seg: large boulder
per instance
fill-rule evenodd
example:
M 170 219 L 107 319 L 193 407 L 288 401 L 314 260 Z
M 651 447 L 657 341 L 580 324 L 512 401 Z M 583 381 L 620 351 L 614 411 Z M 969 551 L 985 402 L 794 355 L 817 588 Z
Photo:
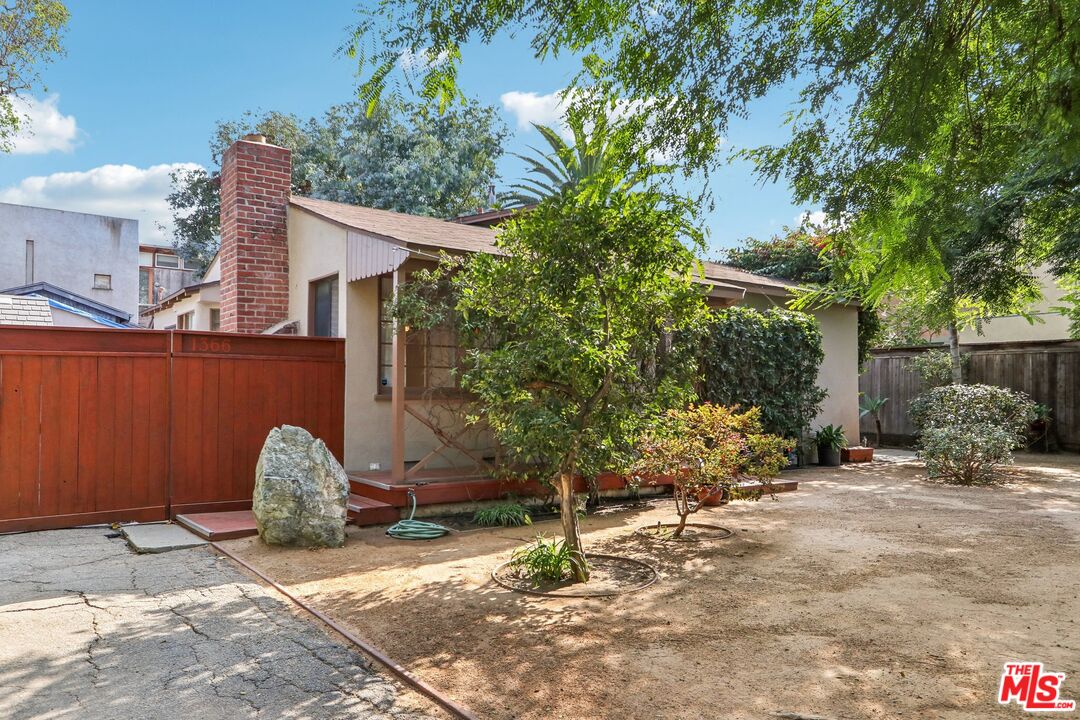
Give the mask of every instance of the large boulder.
M 344 544 L 349 482 L 343 469 L 330 452 L 323 441 L 315 438 L 303 428 L 285 425 L 270 431 L 258 459 L 252 507 L 260 536 L 267 544 L 312 547 L 339 547 Z

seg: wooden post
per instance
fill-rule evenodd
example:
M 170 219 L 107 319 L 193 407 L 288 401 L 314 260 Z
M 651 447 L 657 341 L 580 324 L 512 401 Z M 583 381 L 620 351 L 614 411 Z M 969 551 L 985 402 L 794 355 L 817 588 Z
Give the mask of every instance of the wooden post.
M 391 399 L 392 415 L 391 419 L 392 435 L 391 477 L 393 481 L 402 481 L 406 479 L 405 462 L 405 383 L 406 379 L 405 368 L 405 329 L 396 322 L 392 343 Z M 395 300 L 401 278 L 400 267 L 393 272 L 393 288 Z

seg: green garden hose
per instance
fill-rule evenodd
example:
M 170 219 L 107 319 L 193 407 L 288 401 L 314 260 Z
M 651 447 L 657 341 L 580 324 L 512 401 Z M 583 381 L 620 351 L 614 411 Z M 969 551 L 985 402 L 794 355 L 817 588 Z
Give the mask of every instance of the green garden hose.
M 410 489 L 408 493 L 411 504 L 409 518 L 400 521 L 387 529 L 386 534 L 398 539 L 415 540 L 435 539 L 444 536 L 451 531 L 447 528 L 438 524 L 413 519 L 416 511 L 416 499 L 414 491 Z

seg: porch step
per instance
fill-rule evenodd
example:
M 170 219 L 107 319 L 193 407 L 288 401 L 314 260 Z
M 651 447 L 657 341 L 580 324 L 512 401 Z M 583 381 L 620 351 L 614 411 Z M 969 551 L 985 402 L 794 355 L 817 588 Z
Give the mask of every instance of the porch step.
M 175 522 L 183 526 L 195 534 L 207 540 L 214 541 L 233 539 L 251 536 L 258 534 L 254 516 L 250 510 L 235 511 L 215 512 L 180 514 L 175 517 Z
M 354 492 L 349 494 L 347 509 L 349 519 L 354 525 L 361 526 L 392 524 L 400 520 L 400 513 L 398 509 L 389 503 L 384 502 Z
M 233 539 L 256 535 L 258 531 L 253 513 L 249 510 L 182 514 L 175 517 L 176 522 L 202 538 L 213 541 Z M 387 503 L 352 493 L 347 500 L 347 522 L 359 526 L 390 524 L 397 522 L 400 518 L 399 510 Z

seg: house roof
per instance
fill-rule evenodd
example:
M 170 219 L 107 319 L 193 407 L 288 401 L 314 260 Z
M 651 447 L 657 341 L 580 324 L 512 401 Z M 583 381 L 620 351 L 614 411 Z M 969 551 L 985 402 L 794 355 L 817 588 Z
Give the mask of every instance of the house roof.
M 205 288 L 221 285 L 219 280 L 210 280 L 185 286 L 164 298 L 156 304 L 141 310 L 140 316 L 151 316 L 185 298 L 191 296 Z
M 291 204 L 315 215 L 350 229 L 377 236 L 381 239 L 408 245 L 416 245 L 439 249 L 468 252 L 498 253 L 495 245 L 496 231 L 489 228 L 462 224 L 438 219 L 297 196 L 291 196 Z
M 292 195 L 290 201 L 292 205 L 343 227 L 398 244 L 465 252 L 499 253 L 495 243 L 497 229 L 469 224 L 469 218 L 492 219 L 481 216 L 467 216 L 450 221 Z M 756 274 L 716 262 L 704 261 L 704 277 L 708 284 L 725 289 L 737 288 L 755 293 L 778 296 L 787 296 L 800 286 L 796 283 Z M 509 215 L 516 211 L 494 211 L 483 215 Z
M 770 295 L 788 295 L 801 286 L 797 283 L 756 274 L 717 262 L 703 261 L 705 278 L 717 282 L 734 284 L 753 292 Z
M 67 290 L 47 282 L 38 282 L 32 284 L 0 290 L 0 294 L 21 295 L 19 296 L 36 295 L 41 296 L 89 314 L 104 318 L 112 322 L 123 324 L 129 322 L 131 318 L 131 314 L 127 312 Z
M 0 294 L 0 325 L 17 325 L 50 326 L 54 325 L 51 309 L 47 298 L 35 296 L 8 295 Z

